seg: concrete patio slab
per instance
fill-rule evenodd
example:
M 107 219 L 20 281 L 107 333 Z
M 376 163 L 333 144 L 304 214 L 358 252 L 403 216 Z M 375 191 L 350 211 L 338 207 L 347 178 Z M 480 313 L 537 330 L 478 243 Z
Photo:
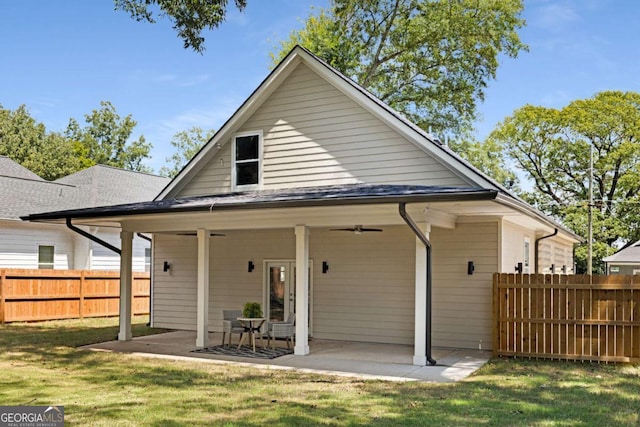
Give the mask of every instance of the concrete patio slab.
M 291 370 L 308 373 L 397 381 L 455 382 L 466 378 L 487 362 L 491 356 L 491 352 L 446 348 L 434 348 L 432 354 L 438 363 L 434 366 L 412 366 L 413 350 L 411 346 L 401 345 L 322 340 L 314 339 L 310 341 L 310 354 L 306 356 L 288 355 L 268 360 L 242 357 L 224 356 L 191 352 L 195 347 L 195 332 L 187 331 L 176 331 L 166 333 L 135 338 L 131 341 L 124 342 L 114 341 L 90 345 L 82 348 L 97 351 L 109 351 L 127 353 L 148 357 L 230 364 L 266 369 Z M 209 333 L 211 346 L 221 342 L 221 334 Z

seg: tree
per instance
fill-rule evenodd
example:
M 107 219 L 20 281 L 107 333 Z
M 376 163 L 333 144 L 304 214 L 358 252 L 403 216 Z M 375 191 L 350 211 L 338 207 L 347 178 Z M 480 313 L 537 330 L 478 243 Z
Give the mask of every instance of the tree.
M 638 212 L 640 197 L 640 94 L 634 92 L 604 91 L 588 99 L 574 101 L 562 109 L 545 108 L 528 105 L 517 110 L 503 121 L 490 135 L 489 140 L 501 144 L 505 152 L 532 181 L 536 191 L 525 194 L 528 199 L 544 211 L 557 217 L 582 236 L 587 236 L 588 193 L 590 177 L 589 162 L 591 148 L 593 150 L 594 240 L 606 246 L 593 244 L 599 252 L 595 261 L 613 252 L 612 245 L 617 242 L 630 242 L 640 239 L 640 218 Z M 579 264 L 584 262 L 584 251 L 579 249 L 576 253 Z M 602 271 L 602 265 L 594 261 L 595 270 Z
M 70 119 L 65 135 L 69 139 L 76 142 L 76 151 L 79 157 L 86 159 L 84 163 L 85 167 L 97 164 L 107 165 L 130 170 L 148 172 L 151 170 L 142 164 L 143 160 L 149 157 L 149 152 L 152 144 L 146 142 L 144 136 L 140 136 L 137 140 L 129 141 L 134 128 L 137 123 L 130 114 L 123 119 L 118 115 L 114 106 L 109 101 L 101 101 L 99 110 L 93 110 L 91 114 L 85 115 L 86 126 L 82 128 L 74 118 Z
M 82 161 L 77 157 L 74 145 L 60 134 L 47 132 L 44 125 L 36 121 L 29 113 L 25 105 L 21 105 L 15 110 L 4 109 L 0 104 L 0 155 L 5 155 L 43 178 L 49 180 L 54 180 L 80 170 Z
M 453 140 L 449 143 L 449 147 L 463 158 L 487 175 L 509 189 L 518 190 L 519 179 L 506 163 L 502 153 L 501 146 L 494 141 L 488 141 L 482 142 L 465 138 Z
M 177 175 L 181 170 L 195 155 L 200 149 L 215 133 L 212 129 L 205 131 L 201 128 L 195 126 L 187 130 L 179 132 L 173 135 L 171 144 L 177 151 L 165 160 L 171 163 L 171 166 L 163 166 L 160 171 L 161 176 L 173 177 Z
M 520 40 L 517 32 L 525 23 L 520 15 L 524 7 L 521 0 L 332 0 L 332 7 L 307 18 L 305 28 L 291 33 L 289 39 L 281 43 L 280 49 L 271 55 L 276 64 L 297 44 L 307 48 L 426 130 L 431 130 L 438 134 L 462 135 L 469 131 L 477 117 L 477 103 L 484 99 L 484 89 L 496 75 L 499 54 L 515 57 L 526 47 Z
M 115 10 L 120 10 L 126 12 L 138 22 L 145 21 L 149 23 L 156 23 L 156 17 L 167 18 L 172 22 L 173 29 L 177 32 L 179 37 L 183 40 L 185 49 L 190 48 L 202 54 L 205 49 L 204 44 L 205 39 L 201 36 L 204 29 L 214 30 L 225 20 L 228 0 L 114 0 Z M 246 0 L 233 0 L 238 10 L 243 10 L 246 6 Z

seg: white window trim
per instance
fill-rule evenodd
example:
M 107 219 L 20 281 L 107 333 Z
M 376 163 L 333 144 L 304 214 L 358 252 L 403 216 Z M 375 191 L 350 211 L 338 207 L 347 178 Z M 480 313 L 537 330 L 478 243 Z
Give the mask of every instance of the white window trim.
M 50 269 L 55 269 L 56 261 L 56 245 L 52 243 L 38 243 L 36 249 L 36 263 L 37 269 L 48 269 L 46 268 L 41 268 L 40 265 L 40 247 L 53 247 L 53 261 L 51 265 Z
M 234 191 L 257 190 L 263 188 L 263 130 L 258 130 L 256 131 L 249 131 L 235 134 L 232 139 L 232 152 L 231 156 L 232 180 L 232 188 Z M 236 185 L 236 141 L 237 137 L 252 136 L 257 134 L 258 138 L 258 184 L 244 185 Z

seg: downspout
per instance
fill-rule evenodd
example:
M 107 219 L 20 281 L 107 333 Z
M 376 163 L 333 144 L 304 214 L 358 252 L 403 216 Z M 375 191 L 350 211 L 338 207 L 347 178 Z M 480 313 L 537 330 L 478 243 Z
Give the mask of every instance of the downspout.
M 428 239 L 415 223 L 408 215 L 406 211 L 406 203 L 402 201 L 399 205 L 399 214 L 418 238 L 422 241 L 426 248 L 426 265 L 427 269 L 426 278 L 426 350 L 426 358 L 429 364 L 433 366 L 436 365 L 437 361 L 431 357 L 431 339 L 432 307 L 432 287 L 431 258 L 432 247 Z
M 136 235 L 141 238 L 145 240 L 146 240 L 151 243 L 152 241 L 152 239 L 146 236 L 139 232 L 137 232 Z
M 534 263 L 535 267 L 535 274 L 539 274 L 539 243 L 540 241 L 557 235 L 558 233 L 558 228 L 555 228 L 553 233 L 545 236 L 540 237 L 535 240 L 534 257 L 535 257 Z
M 121 255 L 121 250 L 118 248 L 79 228 L 74 226 L 71 222 L 71 218 L 67 217 L 66 222 L 67 227 L 73 231 L 87 238 L 92 241 L 101 245 L 115 252 L 119 255 Z

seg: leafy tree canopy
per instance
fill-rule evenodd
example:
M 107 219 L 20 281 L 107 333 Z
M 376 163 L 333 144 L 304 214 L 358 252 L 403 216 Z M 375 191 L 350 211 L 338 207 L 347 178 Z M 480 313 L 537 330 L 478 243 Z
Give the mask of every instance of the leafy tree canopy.
M 43 124 L 36 121 L 29 113 L 25 105 L 21 105 L 15 110 L 4 109 L 0 104 L 0 155 L 5 155 L 43 178 L 49 180 L 54 180 L 67 175 L 81 169 L 82 161 L 77 155 L 74 144 L 58 133 L 48 133 Z
M 151 144 L 146 142 L 144 136 L 140 136 L 137 140 L 130 141 L 133 130 L 137 123 L 130 115 L 122 118 L 118 115 L 114 106 L 109 101 L 101 101 L 101 108 L 85 116 L 86 126 L 82 127 L 75 119 L 71 118 L 64 136 L 76 143 L 76 149 L 80 157 L 84 158 L 85 167 L 97 164 L 101 164 L 136 171 L 150 172 L 150 169 L 142 164 L 143 160 L 149 157 Z
M 637 210 L 640 205 L 640 94 L 634 92 L 604 91 L 588 99 L 574 101 L 562 109 L 556 109 L 527 105 L 517 110 L 494 130 L 488 139 L 493 143 L 501 144 L 505 152 L 534 184 L 535 192 L 526 193 L 525 197 L 544 211 L 557 217 L 582 236 L 587 236 L 588 195 L 590 176 L 589 161 L 591 147 L 593 152 L 594 241 L 607 247 L 593 246 L 600 252 L 594 259 L 594 267 L 601 269 L 601 265 L 596 262 L 601 256 L 613 253 L 613 242 L 632 242 L 640 239 L 640 215 Z M 578 263 L 584 263 L 583 259 L 578 258 Z M 583 252 L 577 251 L 577 257 Z
M 515 58 L 526 47 L 521 41 L 517 32 L 526 23 L 520 16 L 524 7 L 520 0 L 333 0 L 331 8 L 308 17 L 305 27 L 292 33 L 271 56 L 275 65 L 297 44 L 305 47 L 354 80 L 423 128 L 441 135 L 448 134 L 461 135 L 469 131 L 477 117 L 477 103 L 484 99 L 484 90 L 490 81 L 495 78 L 500 54 Z
M 156 23 L 156 17 L 169 19 L 172 23 L 172 27 L 183 41 L 185 49 L 190 48 L 197 52 L 201 53 L 205 51 L 204 43 L 205 39 L 202 35 L 203 30 L 208 29 L 212 30 L 216 28 L 225 20 L 228 0 L 114 0 L 115 10 L 120 10 L 126 12 L 138 22 L 145 21 L 149 23 Z M 246 6 L 246 0 L 233 0 L 238 10 L 243 10 Z
M 502 151 L 501 145 L 491 140 L 482 142 L 471 139 L 461 138 L 463 139 L 453 140 L 449 143 L 450 148 L 457 153 L 463 158 L 483 172 L 504 186 L 515 191 L 519 191 L 519 179 L 506 163 Z
M 177 151 L 165 160 L 171 166 L 163 166 L 160 171 L 161 176 L 175 177 L 180 171 L 195 155 L 200 149 L 215 133 L 212 129 L 205 131 L 201 128 L 195 126 L 187 130 L 176 133 L 171 140 L 171 144 Z

